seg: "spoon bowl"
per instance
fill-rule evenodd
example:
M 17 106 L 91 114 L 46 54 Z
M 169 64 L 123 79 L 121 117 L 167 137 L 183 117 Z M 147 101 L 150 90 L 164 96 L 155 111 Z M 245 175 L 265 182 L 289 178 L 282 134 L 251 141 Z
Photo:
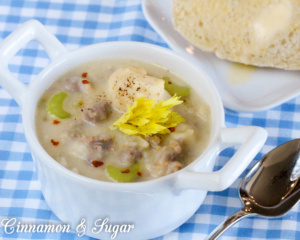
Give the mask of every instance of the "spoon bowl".
M 226 230 L 238 221 L 244 217 L 257 214 L 266 217 L 278 217 L 283 215 L 289 211 L 300 200 L 300 139 L 295 139 L 279 146 L 268 153 L 249 171 L 242 181 L 239 189 L 240 197 L 244 203 L 244 207 L 230 217 L 213 231 L 206 239 L 211 240 L 216 239 Z

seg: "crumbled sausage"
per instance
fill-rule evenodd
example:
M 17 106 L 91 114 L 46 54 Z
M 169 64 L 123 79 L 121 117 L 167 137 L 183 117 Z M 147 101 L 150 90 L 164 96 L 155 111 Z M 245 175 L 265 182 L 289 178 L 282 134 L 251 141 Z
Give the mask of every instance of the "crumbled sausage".
M 84 159 L 90 164 L 96 167 L 95 164 L 99 164 L 99 162 L 103 162 L 105 160 L 107 152 L 113 150 L 113 138 L 110 136 L 104 133 L 99 135 L 87 137 L 82 132 L 82 128 L 84 123 L 80 122 L 71 127 L 72 131 L 69 132 L 69 136 L 74 139 L 76 139 L 75 143 L 76 142 L 83 144 L 85 151 L 84 151 L 78 149 L 78 145 L 78 143 L 76 149 L 72 151 L 75 152 L 77 151 L 77 148 L 81 154 L 75 153 L 77 154 L 73 154 L 77 156 L 79 155 Z
M 95 123 L 106 119 L 111 112 L 112 111 L 111 106 L 107 101 L 100 101 L 102 102 L 97 102 L 93 107 L 89 108 L 85 108 L 82 110 L 83 116 L 83 120 L 90 123 Z
M 170 174 L 175 172 L 183 168 L 184 166 L 181 162 L 177 161 L 172 161 L 174 162 L 169 162 L 167 169 L 166 174 Z
M 153 161 L 149 163 L 147 167 L 151 173 L 153 177 L 160 177 L 174 172 L 184 167 L 184 164 L 183 164 L 176 160 L 181 153 L 182 149 L 178 141 L 170 141 L 167 145 L 159 149 L 158 152 L 157 158 Z
M 112 148 L 113 140 L 111 137 L 104 134 L 100 134 L 102 135 L 94 136 L 86 138 L 86 142 L 88 143 L 91 148 L 96 149 L 110 149 Z
M 72 123 L 70 127 L 70 129 L 68 133 L 68 135 L 72 138 L 81 140 L 82 136 L 83 138 L 83 133 L 82 133 L 84 126 L 83 127 L 84 123 L 82 120 L 78 120 L 80 121 L 75 121 L 75 123 Z
M 102 162 L 105 158 L 106 153 L 107 155 L 107 150 L 111 150 L 113 145 L 113 140 L 110 136 L 103 134 L 101 134 L 101 135 L 89 137 L 83 137 L 82 139 L 88 146 L 88 150 L 87 161 L 95 166 L 95 164 L 93 164 L 93 160 L 94 161 Z
M 156 135 L 152 136 L 147 136 L 146 139 L 150 144 L 152 147 L 156 147 L 160 145 L 161 143 L 161 138 Z
M 65 88 L 70 91 L 78 91 L 82 90 L 80 88 L 79 82 L 80 84 L 81 78 L 77 76 L 71 76 L 73 77 L 66 78 L 65 82 L 66 80 Z
M 103 134 L 100 135 L 91 137 L 86 137 L 83 139 L 88 145 L 88 152 L 87 161 L 93 165 L 95 168 L 95 161 L 99 162 L 103 162 L 104 161 L 106 157 L 107 151 L 112 149 L 113 141 L 113 140 L 110 136 Z
M 120 157 L 120 161 L 119 159 L 120 164 L 124 166 L 128 166 L 132 164 L 137 160 L 142 157 L 142 153 L 140 149 L 136 147 L 129 147 L 121 152 Z
M 100 134 L 101 135 L 92 136 L 88 137 L 84 135 L 82 131 L 84 122 L 78 122 L 71 127 L 71 131 L 69 131 L 69 136 L 74 139 L 80 140 L 80 141 L 85 143 L 90 147 L 96 149 L 100 148 L 105 149 L 111 149 L 113 144 L 113 138 L 110 136 L 104 133 Z
M 168 145 L 162 148 L 160 156 L 160 160 L 163 161 L 174 161 L 177 156 L 181 153 L 182 149 L 180 145 L 177 141 L 171 141 Z

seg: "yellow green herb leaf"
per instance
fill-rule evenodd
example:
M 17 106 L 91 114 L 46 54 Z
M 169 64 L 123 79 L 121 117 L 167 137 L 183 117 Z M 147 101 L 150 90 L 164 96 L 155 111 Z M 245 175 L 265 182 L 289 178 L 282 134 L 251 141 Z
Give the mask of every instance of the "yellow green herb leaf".
M 47 111 L 52 115 L 61 119 L 63 119 L 71 117 L 71 114 L 65 111 L 63 107 L 63 103 L 65 99 L 68 95 L 64 92 L 60 92 L 53 96 L 49 101 L 47 105 Z
M 106 169 L 107 172 L 109 176 L 113 179 L 118 182 L 131 182 L 138 176 L 138 172 L 140 172 L 140 165 L 139 163 L 135 163 L 130 166 L 126 168 L 120 168 L 112 165 L 108 165 Z
M 185 86 L 181 86 L 176 84 L 172 82 L 171 81 L 169 77 L 166 76 L 162 78 L 165 82 L 164 86 L 166 91 L 172 96 L 176 94 L 179 96 L 184 97 L 188 96 L 190 92 L 190 88 Z
M 184 122 L 185 120 L 185 119 L 175 112 L 171 112 L 169 115 L 169 117 L 167 121 L 165 123 L 166 128 L 176 127 L 177 124 L 178 126 L 178 122 Z
M 179 96 L 178 98 L 175 94 L 173 97 L 165 101 L 161 101 L 157 103 L 155 100 L 151 99 L 140 98 L 135 101 L 132 106 L 127 106 L 127 112 L 114 123 L 113 126 L 114 129 L 118 129 L 124 133 L 128 135 L 144 135 L 144 136 L 156 134 L 165 134 L 170 132 L 169 128 L 177 126 L 180 123 L 186 120 L 177 113 L 172 111 L 171 108 L 182 103 Z

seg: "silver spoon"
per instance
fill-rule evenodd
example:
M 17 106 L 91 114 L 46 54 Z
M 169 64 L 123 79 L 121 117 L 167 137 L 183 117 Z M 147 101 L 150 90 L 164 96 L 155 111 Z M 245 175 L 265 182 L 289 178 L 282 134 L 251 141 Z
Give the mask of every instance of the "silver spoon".
M 277 217 L 282 215 L 289 211 L 300 199 L 300 139 L 296 139 L 285 143 L 272 150 L 259 161 L 247 174 L 242 181 L 239 189 L 240 197 L 244 204 L 243 208 L 231 216 L 214 230 L 206 239 L 207 240 L 217 239 L 220 235 L 230 227 L 241 219 L 248 216 L 259 215 L 267 217 Z

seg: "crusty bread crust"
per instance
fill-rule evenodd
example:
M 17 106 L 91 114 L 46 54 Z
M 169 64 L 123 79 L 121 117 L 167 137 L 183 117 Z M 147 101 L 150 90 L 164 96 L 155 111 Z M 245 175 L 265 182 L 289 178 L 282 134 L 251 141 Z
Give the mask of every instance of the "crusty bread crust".
M 215 52 L 218 57 L 245 64 L 266 67 L 273 67 L 294 70 L 300 70 L 300 0 L 195 0 L 173 0 L 173 19 L 174 27 L 190 42 L 201 49 L 205 51 Z M 265 30 L 260 26 L 270 26 Z

